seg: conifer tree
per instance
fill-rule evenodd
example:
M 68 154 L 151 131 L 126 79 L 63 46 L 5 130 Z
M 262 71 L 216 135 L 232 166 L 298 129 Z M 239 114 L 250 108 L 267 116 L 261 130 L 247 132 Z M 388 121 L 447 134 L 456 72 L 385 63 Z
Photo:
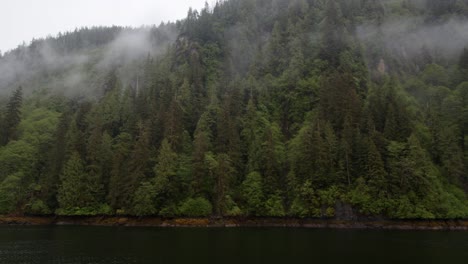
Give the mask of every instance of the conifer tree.
M 157 159 L 157 163 L 153 169 L 155 176 L 155 189 L 157 190 L 157 194 L 163 202 L 169 200 L 174 199 L 175 195 L 176 195 L 178 179 L 177 178 L 178 156 L 174 151 L 168 139 L 163 139 L 158 155 Z
M 85 169 L 84 164 L 78 153 L 74 152 L 65 165 L 62 173 L 59 180 L 61 180 L 58 192 L 58 200 L 60 209 L 57 213 L 72 214 L 86 214 L 91 211 L 90 208 L 97 206 L 95 184 L 94 179 L 90 179 Z
M 21 120 L 21 109 L 23 98 L 22 87 L 18 87 L 14 92 L 10 98 L 7 105 L 4 116 L 2 127 L 2 132 L 0 146 L 6 145 L 9 141 L 17 139 L 18 135 L 17 134 L 17 128 Z
M 386 173 L 383 161 L 381 155 L 373 141 L 369 139 L 369 145 L 367 159 L 367 182 L 371 189 L 375 191 L 378 196 L 382 196 L 386 194 L 387 190 L 386 177 Z

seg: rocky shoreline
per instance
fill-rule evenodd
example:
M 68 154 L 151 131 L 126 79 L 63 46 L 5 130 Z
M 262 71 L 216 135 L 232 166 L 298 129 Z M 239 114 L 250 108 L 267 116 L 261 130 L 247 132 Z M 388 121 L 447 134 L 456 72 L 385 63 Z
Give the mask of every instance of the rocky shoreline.
M 371 229 L 394 230 L 449 230 L 468 231 L 468 220 L 375 220 L 353 221 L 347 221 L 327 219 L 305 219 L 283 218 L 176 218 L 166 219 L 155 217 L 137 217 L 115 216 L 72 217 L 53 216 L 0 216 L 0 225 L 69 225 L 92 226 L 113 226 L 136 227 L 244 227 L 270 227 L 332 229 Z

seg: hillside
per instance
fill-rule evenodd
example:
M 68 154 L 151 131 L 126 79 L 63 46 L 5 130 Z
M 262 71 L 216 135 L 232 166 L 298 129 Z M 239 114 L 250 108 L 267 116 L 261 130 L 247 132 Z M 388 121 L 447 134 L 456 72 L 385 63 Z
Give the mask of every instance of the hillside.
M 122 215 L 175 217 L 222 216 L 245 216 L 341 218 L 372 217 L 399 219 L 451 219 L 468 217 L 468 0 L 227 0 L 197 11 L 190 10 L 184 20 L 158 26 L 137 28 L 104 27 L 86 28 L 30 42 L 0 56 L 0 214 L 72 215 Z

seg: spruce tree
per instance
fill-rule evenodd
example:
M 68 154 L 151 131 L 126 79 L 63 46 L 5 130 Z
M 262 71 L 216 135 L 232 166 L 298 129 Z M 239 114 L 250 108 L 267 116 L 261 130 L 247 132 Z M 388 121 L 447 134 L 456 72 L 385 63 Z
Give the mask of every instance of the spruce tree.
M 78 153 L 74 152 L 66 163 L 60 178 L 60 184 L 58 192 L 58 200 L 60 208 L 57 212 L 60 214 L 76 215 L 74 214 L 89 214 L 93 213 L 92 209 L 96 207 L 97 203 L 96 198 L 96 185 L 93 178 L 91 180 L 86 172 L 84 164 Z
M 17 132 L 17 128 L 21 120 L 21 110 L 23 98 L 22 87 L 18 87 L 14 92 L 8 101 L 4 116 L 2 127 L 2 133 L 1 137 L 0 146 L 6 145 L 9 141 L 17 139 L 18 135 Z

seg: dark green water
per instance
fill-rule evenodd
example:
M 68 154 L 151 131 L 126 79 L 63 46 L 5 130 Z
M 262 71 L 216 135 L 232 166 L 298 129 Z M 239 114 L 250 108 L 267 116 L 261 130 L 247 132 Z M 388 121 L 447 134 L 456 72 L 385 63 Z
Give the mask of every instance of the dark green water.
M 110 263 L 273 263 L 398 263 L 406 262 L 421 263 L 468 263 L 468 232 L 386 231 L 348 230 L 331 230 L 259 228 L 219 229 L 199 228 L 123 228 L 101 227 L 79 227 L 63 226 L 61 227 L 0 227 L 0 263 L 11 264 L 55 263 L 60 264 L 91 263 L 95 264 Z

